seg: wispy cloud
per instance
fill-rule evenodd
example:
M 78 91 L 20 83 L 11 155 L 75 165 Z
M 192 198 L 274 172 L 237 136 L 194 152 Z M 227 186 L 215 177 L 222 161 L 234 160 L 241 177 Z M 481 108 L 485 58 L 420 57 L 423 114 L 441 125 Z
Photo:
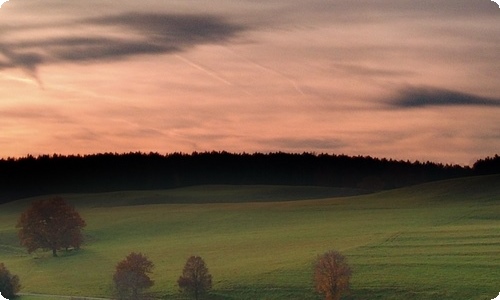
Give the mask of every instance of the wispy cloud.
M 500 98 L 483 97 L 472 94 L 436 88 L 422 87 L 409 87 L 400 91 L 397 96 L 389 100 L 388 104 L 394 107 L 401 108 L 416 108 L 432 106 L 485 106 L 500 107 Z
M 73 122 L 71 118 L 65 115 L 58 110 L 38 105 L 40 106 L 31 106 L 29 107 L 23 106 L 7 108 L 0 108 L 0 114 L 2 117 L 2 122 L 9 122 L 14 123 L 26 120 L 38 120 L 44 123 L 65 124 L 69 124 Z
M 273 149 L 277 149 L 295 152 L 307 151 L 310 149 L 316 149 L 326 151 L 333 149 L 338 149 L 346 146 L 345 142 L 335 138 L 314 138 L 292 137 L 281 137 L 277 138 L 262 139 L 258 141 L 263 147 Z
M 150 54 L 160 54 L 183 51 L 194 46 L 202 44 L 224 42 L 246 28 L 242 26 L 230 23 L 218 16 L 188 14 L 184 15 L 153 13 L 126 13 L 124 14 L 81 19 L 44 25 L 46 33 L 64 26 L 68 31 L 51 36 L 39 37 L 32 35 L 23 38 L 23 27 L 8 27 L 3 30 L 7 33 L 15 32 L 16 38 L 10 40 L 0 39 L 0 65 L 0 69 L 13 68 L 21 68 L 35 78 L 38 65 L 62 62 L 76 62 L 109 61 L 118 60 L 132 56 Z M 32 29 L 27 25 L 26 30 Z

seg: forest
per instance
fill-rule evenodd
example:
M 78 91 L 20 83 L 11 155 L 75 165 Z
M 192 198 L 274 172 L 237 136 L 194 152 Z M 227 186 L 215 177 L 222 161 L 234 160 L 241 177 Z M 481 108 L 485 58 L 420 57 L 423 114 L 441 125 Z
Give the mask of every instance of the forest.
M 104 153 L 88 155 L 45 155 L 0 159 L 0 204 L 24 197 L 58 193 L 104 192 L 124 190 L 140 190 L 163 189 L 209 184 L 252 185 L 289 185 L 343 187 L 361 189 L 371 192 L 439 180 L 470 176 L 500 173 L 500 157 L 497 155 L 478 160 L 471 166 L 450 165 L 432 162 L 406 161 L 372 157 L 306 153 L 233 153 L 212 151 L 212 152 L 175 153 L 167 154 L 134 152 L 128 153 Z

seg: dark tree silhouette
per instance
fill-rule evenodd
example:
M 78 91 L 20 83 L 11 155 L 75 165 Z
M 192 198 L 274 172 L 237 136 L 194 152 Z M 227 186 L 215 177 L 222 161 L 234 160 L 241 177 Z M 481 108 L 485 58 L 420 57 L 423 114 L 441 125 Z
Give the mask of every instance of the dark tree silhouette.
M 77 211 L 60 197 L 55 197 L 50 199 L 34 201 L 26 211 L 22 213 L 16 226 L 20 228 L 18 234 L 21 243 L 30 253 L 38 249 L 51 250 L 54 257 L 57 256 L 57 251 L 64 248 L 67 249 L 71 247 L 78 249 L 81 245 L 83 240 L 82 231 L 86 224 Z
M 478 162 L 474 168 L 428 162 L 397 161 L 392 159 L 355 156 L 303 153 L 243 153 L 213 152 L 174 153 L 166 154 L 133 152 L 121 154 L 113 153 L 105 153 L 86 155 L 41 155 L 36 157 L 29 155 L 22 158 L 14 158 L 0 159 L 0 203 L 30 196 L 67 193 L 102 192 L 125 190 L 146 190 L 208 184 L 253 184 L 332 186 L 338 187 L 363 188 L 368 190 L 389 189 L 426 182 L 474 175 L 500 173 L 499 157 Z
M 349 283 L 352 272 L 347 263 L 346 257 L 336 251 L 329 251 L 321 255 L 319 255 L 314 265 L 314 279 L 315 289 L 318 293 L 323 294 L 326 300 L 339 300 L 344 292 L 346 292 L 349 288 Z
M 182 276 L 180 276 L 177 282 L 179 287 L 181 291 L 190 295 L 197 300 L 212 289 L 212 276 L 209 271 L 204 261 L 201 257 L 197 256 L 191 256 L 187 261 L 184 267 L 183 271 Z
M 0 291 L 1 295 L 5 298 L 10 299 L 14 298 L 19 291 L 20 289 L 20 283 L 19 279 L 17 275 L 12 275 L 2 262 L 1 264 L 0 262 Z
M 473 166 L 474 173 L 477 175 L 496 174 L 500 174 L 500 156 L 497 154 L 492 157 L 487 157 L 483 159 L 481 159 L 475 162 Z
M 154 285 L 154 281 L 147 275 L 153 272 L 152 271 L 154 265 L 146 256 L 141 253 L 132 252 L 123 260 L 117 264 L 115 273 L 113 279 L 119 299 L 140 299 L 142 291 Z

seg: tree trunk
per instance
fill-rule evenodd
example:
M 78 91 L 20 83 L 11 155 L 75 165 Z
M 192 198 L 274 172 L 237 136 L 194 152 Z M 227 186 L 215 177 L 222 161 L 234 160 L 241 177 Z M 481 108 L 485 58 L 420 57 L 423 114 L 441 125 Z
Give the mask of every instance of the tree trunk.
M 57 257 L 57 252 L 55 251 L 57 251 L 54 247 L 52 250 L 53 257 Z

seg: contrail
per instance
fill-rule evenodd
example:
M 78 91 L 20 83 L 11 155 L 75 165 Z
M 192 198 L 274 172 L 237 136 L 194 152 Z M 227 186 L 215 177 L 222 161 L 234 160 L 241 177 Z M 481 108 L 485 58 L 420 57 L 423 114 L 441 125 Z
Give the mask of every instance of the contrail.
M 233 84 L 220 76 L 214 72 L 190 60 L 180 55 L 177 55 L 175 56 L 184 62 L 197 69 L 218 80 L 228 85 L 232 86 Z
M 23 71 L 32 79 L 28 79 L 24 77 L 13 76 L 11 75 L 1 74 L 2 78 L 6 79 L 7 80 L 15 81 L 25 83 L 32 84 L 39 87 L 40 89 L 44 90 L 44 84 L 36 74 L 29 73 L 31 72 L 24 70 Z
M 226 47 L 223 47 L 228 51 L 232 53 L 232 54 L 245 61 L 263 70 L 274 74 L 284 79 L 290 83 L 296 91 L 302 95 L 306 95 L 295 81 L 285 74 L 282 73 L 269 67 L 267 67 L 252 60 L 241 55 L 230 49 Z
M 11 76 L 13 75 L 0 74 L 4 79 L 14 81 L 31 84 L 35 85 L 39 86 L 38 85 L 34 80 L 25 78 L 23 77 Z M 1 297 L 0 299 L 1 300 Z

